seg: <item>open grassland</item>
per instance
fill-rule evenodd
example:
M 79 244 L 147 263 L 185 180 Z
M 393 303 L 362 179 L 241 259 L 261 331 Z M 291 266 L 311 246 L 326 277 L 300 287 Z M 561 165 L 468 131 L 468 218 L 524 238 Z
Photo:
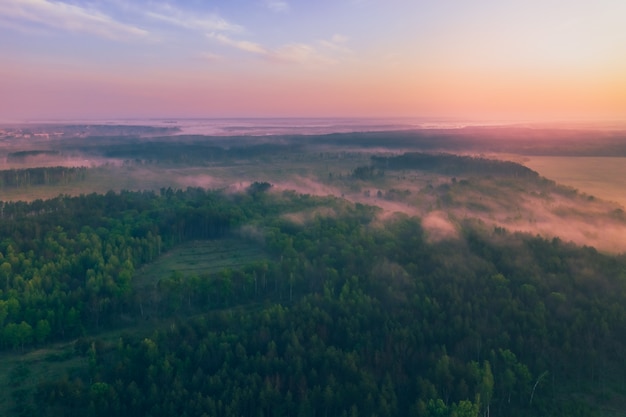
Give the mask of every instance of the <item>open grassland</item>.
M 44 349 L 38 349 L 24 353 L 12 352 L 3 353 L 0 357 L 0 402 L 0 416 L 12 415 L 11 411 L 23 400 L 28 401 L 28 397 L 33 393 L 39 383 L 55 379 L 72 369 L 84 367 L 86 359 L 74 355 L 72 342 L 49 346 Z
M 198 275 L 217 272 L 225 268 L 238 269 L 250 263 L 267 258 L 259 246 L 237 239 L 217 239 L 219 240 L 197 241 L 186 243 L 174 249 L 163 255 L 154 262 L 138 270 L 134 278 L 134 285 L 138 288 L 143 288 L 155 284 L 161 279 L 169 277 L 174 273 L 178 272 L 186 276 L 194 274 Z
M 542 156 L 531 156 L 522 163 L 528 167 L 538 172 L 543 176 L 565 185 L 571 186 L 586 194 L 606 200 L 616 202 L 626 208 L 626 158 L 622 157 L 564 157 Z

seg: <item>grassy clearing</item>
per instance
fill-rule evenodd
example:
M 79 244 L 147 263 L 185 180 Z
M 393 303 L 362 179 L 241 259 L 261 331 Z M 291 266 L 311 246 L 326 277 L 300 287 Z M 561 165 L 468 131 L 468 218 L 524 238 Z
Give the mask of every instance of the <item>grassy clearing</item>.
M 157 282 L 161 279 L 168 277 L 175 272 L 179 272 L 186 276 L 190 275 L 217 272 L 225 268 L 237 269 L 257 260 L 261 260 L 267 257 L 259 246 L 239 239 L 220 239 L 218 240 L 196 241 L 183 244 L 167 253 L 154 262 L 139 269 L 134 278 L 134 285 L 138 288 L 144 288 Z
M 26 397 L 29 402 L 38 384 L 44 381 L 55 380 L 59 378 L 69 370 L 83 367 L 86 361 L 84 357 L 73 356 L 73 343 L 68 342 L 24 353 L 16 352 L 3 352 L 0 356 L 0 399 L 0 416 L 14 415 L 13 411 L 16 406 L 16 401 L 21 391 Z

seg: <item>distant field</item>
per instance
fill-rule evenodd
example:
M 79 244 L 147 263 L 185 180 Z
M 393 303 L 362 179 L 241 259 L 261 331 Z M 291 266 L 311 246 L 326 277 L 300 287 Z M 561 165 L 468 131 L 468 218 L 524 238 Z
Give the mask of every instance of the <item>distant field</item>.
M 543 176 L 564 185 L 573 187 L 589 195 L 603 199 L 616 202 L 626 207 L 626 158 L 620 157 L 568 157 L 532 156 L 523 161 L 524 165 L 538 172 Z
M 196 241 L 187 243 L 175 248 L 162 256 L 154 262 L 137 271 L 134 281 L 137 287 L 145 287 L 163 278 L 168 277 L 174 272 L 180 272 L 187 276 L 193 274 L 211 273 L 227 268 L 235 269 L 266 257 L 259 246 L 241 240 L 233 239 L 216 239 L 218 240 Z
M 184 189 L 188 187 L 200 187 L 208 189 L 228 188 L 236 191 L 255 181 L 268 181 L 282 188 L 296 189 L 304 193 L 315 193 L 314 189 L 307 189 L 315 179 L 322 179 L 348 177 L 357 166 L 369 164 L 369 154 L 326 153 L 322 158 L 318 152 L 307 154 L 295 154 L 290 158 L 279 156 L 257 159 L 230 161 L 218 164 L 202 166 L 163 163 L 155 164 L 134 164 L 102 166 L 88 170 L 84 180 L 50 186 L 34 186 L 14 188 L 0 186 L 0 201 L 31 200 L 53 198 L 61 194 L 74 195 L 125 190 L 158 190 L 162 188 Z M 15 168 L 36 167 L 23 164 Z

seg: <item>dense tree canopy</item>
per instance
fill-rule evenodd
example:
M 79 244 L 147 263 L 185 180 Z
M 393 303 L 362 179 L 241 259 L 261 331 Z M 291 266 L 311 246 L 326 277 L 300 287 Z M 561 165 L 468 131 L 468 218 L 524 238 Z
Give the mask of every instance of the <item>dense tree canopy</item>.
M 63 378 L 40 381 L 35 389 L 14 400 L 22 415 L 281 416 L 450 416 L 595 415 L 605 398 L 625 394 L 616 387 L 625 386 L 626 259 L 560 241 L 492 229 L 479 222 L 464 222 L 461 237 L 430 243 L 419 218 L 399 215 L 381 221 L 375 208 L 332 198 L 270 192 L 261 182 L 251 193 L 231 194 L 197 189 L 95 194 L 24 203 L 2 203 L 0 223 L 0 347 L 12 353 L 55 342 L 76 340 L 74 354 L 85 359 L 80 369 L 68 369 Z M 228 238 L 247 240 L 262 247 L 267 258 L 246 263 L 241 268 L 194 274 L 175 273 L 140 291 L 133 282 L 137 270 L 181 243 L 192 240 Z M 138 336 L 124 329 L 124 316 L 140 317 L 151 313 L 151 334 Z M 333 208 L 299 223 L 287 215 L 319 207 Z M 120 329 L 115 341 L 98 336 L 103 329 Z M 594 398 L 577 398 L 583 392 Z

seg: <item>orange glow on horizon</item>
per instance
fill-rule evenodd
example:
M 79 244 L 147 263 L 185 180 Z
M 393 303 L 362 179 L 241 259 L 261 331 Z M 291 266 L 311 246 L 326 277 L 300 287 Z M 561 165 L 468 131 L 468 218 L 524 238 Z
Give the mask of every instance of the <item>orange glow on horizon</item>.
M 230 73 L 224 70 L 178 72 L 155 69 L 149 71 L 109 72 L 82 72 L 75 68 L 53 68 L 43 77 L 31 68 L 22 69 L 16 66 L 2 69 L 2 77 L 11 81 L 0 86 L 0 94 L 11 99 L 0 105 L 0 110 L 6 113 L 17 108 L 28 109 L 31 113 L 63 118 L 74 114 L 120 116 L 131 114 L 160 116 L 219 117 L 241 116 L 268 117 L 330 117 L 457 117 L 488 120 L 495 119 L 537 120 L 579 118 L 608 120 L 622 118 L 626 113 L 626 79 L 615 71 L 601 76 L 590 73 L 585 79 L 578 74 L 496 72 L 424 68 L 393 69 L 346 67 L 331 74 L 322 72 L 294 73 L 285 72 Z

